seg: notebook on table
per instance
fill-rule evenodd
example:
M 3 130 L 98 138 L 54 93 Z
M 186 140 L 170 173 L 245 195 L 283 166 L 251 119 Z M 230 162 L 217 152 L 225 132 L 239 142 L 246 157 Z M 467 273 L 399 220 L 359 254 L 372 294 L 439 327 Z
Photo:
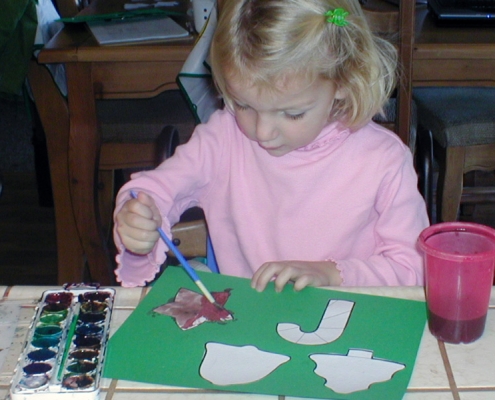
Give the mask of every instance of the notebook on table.
M 454 23 L 460 25 L 464 24 L 473 26 L 480 25 L 478 26 L 489 25 L 495 26 L 495 0 L 428 0 L 428 4 L 431 11 L 439 23 Z
M 87 23 L 91 32 L 100 45 L 111 45 L 131 43 L 148 42 L 186 38 L 190 36 L 189 32 L 169 17 L 145 17 L 141 18 L 132 18 L 120 20 L 110 21 L 103 20 L 89 21 Z

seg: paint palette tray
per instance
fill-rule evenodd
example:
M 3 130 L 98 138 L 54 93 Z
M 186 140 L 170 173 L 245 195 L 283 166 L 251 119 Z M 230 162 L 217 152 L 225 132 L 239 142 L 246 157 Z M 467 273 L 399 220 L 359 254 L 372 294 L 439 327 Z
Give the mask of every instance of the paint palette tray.
M 90 400 L 99 398 L 100 384 L 109 333 L 109 328 L 115 294 L 114 289 L 80 284 L 67 286 L 60 290 L 50 290 L 43 293 L 32 320 L 23 350 L 17 364 L 10 390 L 10 400 L 55 399 L 55 398 Z

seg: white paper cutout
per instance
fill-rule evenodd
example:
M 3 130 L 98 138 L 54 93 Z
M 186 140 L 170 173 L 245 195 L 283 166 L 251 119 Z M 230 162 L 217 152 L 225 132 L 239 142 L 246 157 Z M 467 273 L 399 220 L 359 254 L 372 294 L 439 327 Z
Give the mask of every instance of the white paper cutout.
M 245 384 L 260 380 L 268 375 L 281 365 L 290 360 L 289 356 L 262 351 L 255 347 L 250 345 L 246 346 L 235 346 L 218 343 L 210 342 L 206 344 L 206 353 L 204 358 L 200 367 L 200 375 L 205 379 L 216 385 L 222 386 L 238 384 Z
M 373 350 L 349 350 L 348 355 L 314 354 L 309 356 L 316 364 L 315 373 L 326 380 L 325 386 L 338 393 L 346 394 L 368 389 L 373 384 L 390 380 L 396 372 L 405 368 L 406 365 L 390 361 L 372 358 L 373 354 Z
M 202 378 L 218 386 L 225 386 L 239 384 L 248 384 L 262 379 L 269 375 L 281 365 L 289 361 L 291 357 L 285 355 L 263 351 L 252 345 L 236 346 L 208 341 L 206 345 L 206 351 L 200 367 L 200 374 Z M 373 384 L 390 380 L 396 372 L 405 369 L 405 365 L 394 361 L 373 358 L 373 350 L 364 350 L 350 349 L 346 355 L 336 354 L 313 354 L 309 356 L 316 365 L 313 373 L 325 379 L 325 386 L 337 393 L 346 394 L 369 389 Z M 317 329 L 312 332 L 303 332 L 299 325 L 291 323 L 277 323 L 277 332 L 284 339 L 295 344 L 308 345 L 322 345 L 335 341 L 341 336 L 347 325 L 355 303 L 351 301 L 341 300 L 330 300 Z
M 303 332 L 299 325 L 291 323 L 281 323 L 277 324 L 277 333 L 286 340 L 293 343 L 307 345 L 320 345 L 333 342 L 341 336 L 346 326 L 355 303 L 351 301 L 341 300 L 330 300 L 324 314 L 318 327 L 314 332 Z

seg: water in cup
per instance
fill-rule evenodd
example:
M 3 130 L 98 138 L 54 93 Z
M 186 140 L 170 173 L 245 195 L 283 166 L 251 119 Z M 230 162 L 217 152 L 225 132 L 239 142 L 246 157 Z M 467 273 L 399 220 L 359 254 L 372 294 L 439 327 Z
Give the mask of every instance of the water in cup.
M 418 241 L 420 247 L 424 253 L 429 329 L 434 336 L 443 341 L 451 343 L 470 343 L 480 338 L 484 330 L 494 273 L 495 259 L 495 230 L 484 225 L 461 222 L 450 222 L 433 225 L 422 232 Z

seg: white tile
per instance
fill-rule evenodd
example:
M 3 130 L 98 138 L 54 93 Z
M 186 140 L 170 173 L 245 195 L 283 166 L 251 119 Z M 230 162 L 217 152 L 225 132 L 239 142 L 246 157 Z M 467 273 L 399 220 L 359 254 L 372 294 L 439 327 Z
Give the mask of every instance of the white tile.
M 235 400 L 276 400 L 278 396 L 258 395 L 240 393 L 217 391 L 206 391 L 202 389 L 186 388 L 150 384 L 146 383 L 121 380 L 118 381 L 113 400 L 136 400 L 137 397 L 140 400 L 157 399 L 164 400 L 168 399 L 173 400 L 177 399 L 184 400 L 226 400 L 230 399 Z M 107 391 L 109 380 L 103 384 Z M 291 399 L 286 396 L 286 400 Z
M 0 304 L 0 369 L 1 371 L 4 364 L 15 334 L 16 329 L 20 316 L 22 302 L 10 301 L 2 301 Z
M 33 322 L 35 315 L 36 307 L 37 303 L 33 303 L 35 304 L 27 305 L 27 306 L 23 304 L 19 316 L 18 325 L 21 326 L 25 326 L 29 325 Z
M 9 385 L 12 378 L 19 359 L 21 353 L 24 347 L 28 330 L 28 325 L 23 327 L 18 327 L 15 332 L 15 334 L 10 347 L 8 350 L 4 363 L 0 372 L 0 385 Z
M 409 388 L 420 389 L 429 389 L 433 388 L 438 389 L 449 389 L 448 379 L 438 345 L 438 342 L 430 333 L 426 325 L 420 346 L 416 362 L 409 385 Z
M 403 400 L 454 400 L 450 391 L 446 392 L 435 392 L 433 391 L 429 392 L 425 392 L 421 392 L 410 393 L 410 392 L 404 394 Z M 301 398 L 285 397 L 285 400 L 302 400 Z M 257 400 L 259 397 L 253 397 L 252 400 Z M 269 397 L 269 399 L 276 399 L 276 397 Z M 307 400 L 312 400 L 310 399 L 304 399 Z M 382 399 L 385 400 L 387 399 Z
M 148 399 L 145 394 L 141 398 L 141 393 L 146 394 L 151 392 L 155 393 L 155 399 L 169 399 L 173 400 L 178 399 L 182 400 L 193 399 L 205 399 L 220 400 L 224 399 L 243 400 L 277 400 L 278 396 L 238 393 L 234 392 L 216 391 L 211 391 L 203 389 L 189 388 L 169 386 L 122 380 L 118 380 L 116 388 L 116 393 L 123 397 L 113 397 L 112 399 L 124 400 Z M 139 396 L 132 399 L 128 397 L 128 393 L 139 393 Z M 108 382 L 105 382 L 105 391 L 108 387 Z M 296 398 L 286 397 L 287 400 Z
M 213 392 L 215 393 L 208 392 L 210 393 L 200 393 L 180 394 L 180 400 L 277 400 L 278 396 L 255 395 L 251 394 L 231 393 L 221 393 Z M 158 392 L 149 393 L 141 392 L 115 392 L 111 400 L 137 400 L 135 399 L 144 400 L 178 400 L 177 394 L 166 393 L 158 391 Z M 285 397 L 288 400 L 291 398 Z
M 115 307 L 136 307 L 143 295 L 143 288 L 139 287 L 140 288 L 131 288 L 115 287 L 116 292 L 114 306 Z
M 194 393 L 203 392 L 204 390 L 192 388 L 177 387 L 164 385 L 160 385 L 142 382 L 123 380 L 119 379 L 117 385 L 117 390 L 123 391 L 130 390 L 144 391 L 149 390 L 156 390 L 164 392 L 183 393 L 187 393 L 189 392 Z
M 22 307 L 18 317 L 18 322 L 10 346 L 6 351 L 5 359 L 0 371 L 0 385 L 10 385 L 10 380 L 12 379 L 13 373 L 17 365 L 17 362 L 25 344 L 30 325 L 32 322 L 34 314 L 34 307 L 23 308 Z M 12 302 L 15 303 L 24 303 L 22 302 Z
M 467 392 L 461 392 L 459 393 L 460 397 L 461 400 L 491 400 L 495 399 L 495 388 L 492 390 L 483 391 Z
M 467 345 L 463 344 L 458 345 L 446 344 L 447 353 L 452 369 L 456 385 L 460 388 L 472 388 L 491 387 L 495 389 L 495 309 L 490 309 L 488 313 L 484 334 L 480 339 L 473 343 Z
M 450 391 L 446 392 L 435 392 L 431 391 L 433 392 L 417 392 L 411 393 L 409 392 L 404 395 L 403 400 L 453 400 L 453 396 L 451 392 Z
M 389 297 L 421 301 L 425 301 L 425 295 L 424 288 L 419 286 L 411 286 L 407 287 L 401 286 L 403 287 L 328 287 L 327 289 L 340 291 L 353 292 L 353 293 L 366 294 Z M 495 291 L 494 296 L 495 298 Z
M 109 333 L 111 337 L 120 327 L 131 314 L 133 311 L 133 309 L 113 309 L 112 314 Z
M 8 300 L 25 300 L 30 303 L 37 303 L 41 298 L 44 291 L 56 289 L 56 287 L 50 286 L 13 286 L 10 291 L 8 295 Z

